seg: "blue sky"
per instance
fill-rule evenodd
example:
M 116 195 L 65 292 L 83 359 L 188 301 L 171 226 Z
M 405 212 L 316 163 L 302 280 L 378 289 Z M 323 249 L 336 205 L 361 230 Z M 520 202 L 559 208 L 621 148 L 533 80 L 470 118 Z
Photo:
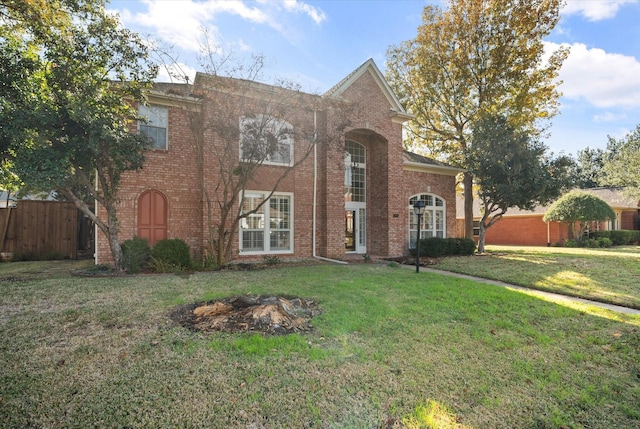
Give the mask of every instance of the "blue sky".
M 387 47 L 415 37 L 424 5 L 435 3 L 445 7 L 447 2 L 423 0 L 327 0 L 321 1 L 279 0 L 246 1 L 234 0 L 123 0 L 111 2 L 108 8 L 119 13 L 125 26 L 144 35 L 149 35 L 174 49 L 184 70 L 191 75 L 201 69 L 197 55 L 204 28 L 214 44 L 238 57 L 262 54 L 267 60 L 262 82 L 271 83 L 280 78 L 296 82 L 307 92 L 323 93 L 371 57 L 384 72 Z M 552 152 L 574 154 L 585 147 L 606 149 L 608 135 L 620 139 L 640 123 L 640 0 L 567 0 L 560 23 L 546 41 L 549 49 L 553 50 L 561 44 L 570 46 L 571 52 L 560 74 L 562 93 L 560 114 L 554 118 L 550 137 L 544 140 Z

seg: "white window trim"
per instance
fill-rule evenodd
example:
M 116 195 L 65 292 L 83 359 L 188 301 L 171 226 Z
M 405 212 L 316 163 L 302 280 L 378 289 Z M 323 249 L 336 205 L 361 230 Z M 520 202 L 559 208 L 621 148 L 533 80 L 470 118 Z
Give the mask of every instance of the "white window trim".
M 428 193 L 422 193 L 411 195 L 408 199 L 419 198 L 423 195 L 430 196 L 433 198 L 433 205 L 425 207 L 425 213 L 430 210 L 433 214 L 433 227 L 430 229 L 425 229 L 421 227 L 421 235 L 428 231 L 433 233 L 432 237 L 437 237 L 436 220 L 435 211 L 442 211 L 443 219 L 443 238 L 447 238 L 447 233 L 446 204 L 447 206 L 446 200 L 439 195 L 426 192 Z M 411 229 L 411 217 L 416 215 L 413 214 L 413 205 L 409 204 L 408 207 L 407 229 L 408 233 L 407 237 L 410 250 L 416 247 L 411 244 L 411 232 L 415 231 L 417 234 L 417 229 Z M 442 206 L 435 206 L 436 197 L 443 202 Z M 424 222 L 425 217 L 423 214 L 421 221 Z
M 242 148 L 242 128 L 244 120 L 254 118 L 261 121 L 266 116 L 268 121 L 272 121 L 274 123 L 268 128 L 272 129 L 276 127 L 286 127 L 293 130 L 293 125 L 287 121 L 273 117 L 269 117 L 268 115 L 258 114 L 260 115 L 245 115 L 240 117 L 239 122 L 239 127 L 240 133 L 239 140 L 239 158 L 242 162 L 244 160 Z M 290 167 L 294 165 L 294 137 L 290 135 L 287 139 L 289 146 L 289 162 L 270 161 L 268 157 L 259 164 L 263 165 L 267 165 L 285 167 Z
M 149 103 L 148 107 L 142 104 L 138 104 L 138 112 L 140 115 L 140 107 L 147 107 L 147 108 L 154 107 L 161 107 L 166 109 L 167 115 L 166 120 L 167 118 L 167 123 L 165 129 L 166 136 L 165 141 L 165 148 L 152 147 L 148 148 L 151 150 L 162 151 L 169 151 L 169 110 L 169 106 L 161 104 L 155 103 Z M 144 124 L 138 121 L 137 126 L 137 130 L 138 134 L 141 134 L 140 127 L 141 125 L 145 126 L 149 126 L 148 124 Z M 160 126 L 155 128 L 161 128 Z
M 260 255 L 283 254 L 294 254 L 294 194 L 287 192 L 276 192 L 271 195 L 271 197 L 285 196 L 290 198 L 290 220 L 289 224 L 290 240 L 290 249 L 270 251 L 270 242 L 269 238 L 270 226 L 270 204 L 269 200 L 266 200 L 262 207 L 263 207 L 265 215 L 264 226 L 264 245 L 266 250 L 258 251 L 254 250 L 246 251 L 242 250 L 243 234 L 242 224 L 240 223 L 238 231 L 238 250 L 241 255 Z M 258 194 L 265 198 L 270 194 L 270 191 L 263 191 L 245 190 L 244 195 Z M 241 194 L 240 203 L 242 205 L 244 201 L 244 196 Z

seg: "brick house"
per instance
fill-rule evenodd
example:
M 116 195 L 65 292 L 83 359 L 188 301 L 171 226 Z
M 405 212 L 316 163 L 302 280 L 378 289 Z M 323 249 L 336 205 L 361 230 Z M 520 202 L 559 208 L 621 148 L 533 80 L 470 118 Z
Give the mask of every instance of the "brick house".
M 325 258 L 342 260 L 350 256 L 367 254 L 379 257 L 395 257 L 407 254 L 412 236 L 415 241 L 416 227 L 411 207 L 418 197 L 428 205 L 422 226 L 423 236 L 456 237 L 455 177 L 461 170 L 403 150 L 402 137 L 403 123 L 410 119 L 371 58 L 322 96 L 263 84 L 202 74 L 197 75 L 192 85 L 158 84 L 149 95 L 149 104 L 138 108 L 151 120 L 136 127 L 154 140 L 154 148 L 147 153 L 143 170 L 124 173 L 119 194 L 118 215 L 121 241 L 137 236 L 147 238 L 152 245 L 162 238 L 180 238 L 186 242 L 195 256 L 204 255 L 212 243 L 208 225 L 222 223 L 215 193 L 220 192 L 225 163 L 230 162 L 234 174 L 242 174 L 244 161 L 254 155 L 246 154 L 245 137 L 261 118 L 272 115 L 267 129 L 287 130 L 277 138 L 269 153 L 239 194 L 230 213 L 253 209 L 266 200 L 258 211 L 241 220 L 231 238 L 233 260 L 259 260 L 272 254 L 284 259 Z M 96 263 L 111 262 L 107 239 L 97 232 Z M 218 121 L 218 127 L 202 125 L 212 117 Z M 272 141 L 265 134 L 260 134 L 260 143 Z
M 545 223 L 542 219 L 551 204 L 544 206 L 539 206 L 530 211 L 520 210 L 516 208 L 510 208 L 502 219 L 486 230 L 485 244 L 504 245 L 543 246 L 563 243 L 568 238 L 568 227 L 567 223 L 551 222 Z M 591 230 L 617 230 L 621 229 L 632 230 L 638 230 L 638 219 L 640 212 L 640 201 L 634 201 L 622 195 L 619 188 L 596 188 L 583 190 L 603 199 L 612 208 L 616 215 L 616 219 L 609 221 L 592 224 Z M 464 212 L 461 202 L 458 200 L 457 213 L 457 224 L 460 229 L 464 224 Z M 478 222 L 481 216 L 479 199 L 474 199 L 474 226 Z M 479 230 L 474 228 L 474 235 L 477 241 Z

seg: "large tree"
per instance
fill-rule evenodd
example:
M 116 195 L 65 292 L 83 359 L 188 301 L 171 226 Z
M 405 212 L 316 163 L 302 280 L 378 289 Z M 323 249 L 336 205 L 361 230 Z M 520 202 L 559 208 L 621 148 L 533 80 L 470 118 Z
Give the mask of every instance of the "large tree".
M 500 220 L 509 208 L 516 207 L 529 211 L 539 204 L 546 204 L 557 198 L 570 184 L 570 167 L 573 163 L 570 158 L 563 156 L 553 159 L 546 155 L 546 146 L 536 139 L 531 138 L 526 131 L 518 130 L 502 116 L 488 115 L 476 122 L 473 131 L 473 145 L 468 152 L 467 164 L 476 181 L 478 195 L 481 201 L 482 213 L 479 225 L 478 253 L 484 252 L 486 230 Z
M 627 194 L 634 198 L 640 199 L 640 124 L 634 130 L 627 134 L 624 138 L 617 140 L 610 136 L 607 148 L 607 155 L 602 169 L 605 175 L 603 179 L 604 184 L 624 187 Z
M 117 18 L 107 13 L 101 1 L 53 1 L 51 9 L 49 3 L 34 0 L 30 2 L 3 2 L 1 12 L 4 18 L 0 27 L 3 67 L 9 70 L 14 80 L 5 84 L 8 96 L 3 98 L 0 114 L 4 126 L 2 131 L 3 167 L 15 173 L 20 180 L 32 188 L 57 192 L 76 204 L 108 238 L 116 269 L 122 267 L 122 253 L 118 239 L 117 192 L 122 172 L 142 168 L 147 140 L 133 131 L 131 124 L 138 119 L 136 110 L 127 100 L 142 100 L 156 73 L 156 68 L 148 59 L 147 47 L 137 35 L 123 28 Z M 101 205 L 106 212 L 106 219 L 99 217 L 87 202 L 87 196 Z
M 508 117 L 510 122 L 533 135 L 539 135 L 546 127 L 544 121 L 556 115 L 558 107 L 557 74 L 568 53 L 564 48 L 550 54 L 545 62 L 543 38 L 549 34 L 558 22 L 561 0 L 449 0 L 447 10 L 436 6 L 426 6 L 423 13 L 423 23 L 419 28 L 416 38 L 389 49 L 387 63 L 387 78 L 405 106 L 416 117 L 407 128 L 408 144 L 428 151 L 431 155 L 466 169 L 467 152 L 473 144 L 472 126 L 484 113 L 496 113 Z M 472 172 L 466 171 L 463 179 L 465 203 L 465 236 L 472 237 L 473 215 Z

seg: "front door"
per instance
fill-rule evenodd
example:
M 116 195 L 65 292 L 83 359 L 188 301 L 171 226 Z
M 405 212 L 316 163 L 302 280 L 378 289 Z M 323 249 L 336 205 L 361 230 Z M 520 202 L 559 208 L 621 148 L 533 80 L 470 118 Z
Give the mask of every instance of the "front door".
M 161 240 L 167 238 L 167 206 L 166 199 L 161 192 L 154 190 L 150 190 L 141 194 L 138 200 L 138 214 L 137 235 L 148 240 L 150 247 Z
M 345 252 L 366 253 L 366 209 L 363 207 L 348 207 L 345 211 Z M 353 204 L 353 203 L 346 205 L 349 206 Z

